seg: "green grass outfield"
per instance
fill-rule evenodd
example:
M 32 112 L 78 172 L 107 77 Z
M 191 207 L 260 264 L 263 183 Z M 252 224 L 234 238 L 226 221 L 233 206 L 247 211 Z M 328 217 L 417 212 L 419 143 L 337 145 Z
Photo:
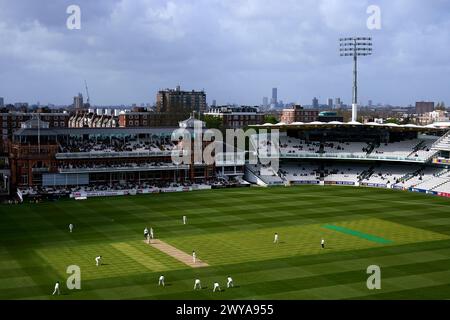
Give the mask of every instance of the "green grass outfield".
M 421 194 L 369 188 L 302 186 L 298 187 L 247 188 L 111 198 L 101 198 L 78 201 L 71 200 L 14 206 L 0 205 L 0 299 L 450 299 L 450 200 Z M 195 249 L 199 258 L 208 263 L 210 267 L 193 269 L 142 242 L 144 226 L 153 227 L 156 237 L 188 253 Z M 70 264 L 81 267 L 82 290 L 65 289 L 66 269 Z M 382 290 L 368 290 L 366 268 L 371 265 L 380 265 L 382 274 Z M 61 281 L 63 295 L 56 297 L 51 296 L 55 280 Z M 207 289 L 194 292 L 192 283 L 197 276 Z M 227 274 L 233 276 L 236 287 L 232 289 L 225 288 Z M 156 285 L 160 273 L 165 275 L 168 286 L 161 288 Z M 212 284 L 217 280 L 222 286 L 223 292 L 212 293 Z M 96 268 L 94 258 L 102 254 L 104 265 Z M 275 231 L 280 234 L 280 244 L 272 244 Z M 75 224 L 74 234 L 68 232 L 68 223 Z M 327 241 L 326 249 L 319 248 L 322 237 Z M 188 216 L 188 225 L 182 225 L 182 215 Z

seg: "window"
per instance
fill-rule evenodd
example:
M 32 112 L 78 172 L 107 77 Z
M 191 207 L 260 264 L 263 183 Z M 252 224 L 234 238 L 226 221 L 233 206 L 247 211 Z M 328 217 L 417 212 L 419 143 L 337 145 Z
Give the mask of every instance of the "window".
M 27 185 L 28 183 L 28 175 L 22 175 L 21 178 L 21 184 L 23 184 Z
M 129 126 L 133 126 L 133 121 L 129 121 Z
M 63 121 L 60 122 L 60 127 L 65 127 L 65 122 Z

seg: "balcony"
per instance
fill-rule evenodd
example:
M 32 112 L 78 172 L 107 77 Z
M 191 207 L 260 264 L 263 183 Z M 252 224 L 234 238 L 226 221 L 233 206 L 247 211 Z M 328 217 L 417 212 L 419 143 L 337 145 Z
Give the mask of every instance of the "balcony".
M 429 160 L 422 158 L 417 158 L 397 156 L 388 156 L 379 154 L 377 155 L 372 154 L 368 155 L 364 155 L 348 153 L 305 153 L 286 153 L 280 152 L 279 157 L 285 159 L 335 159 L 358 160 L 364 160 L 371 161 L 375 160 L 384 161 L 392 161 L 416 163 L 425 163 Z
M 82 173 L 100 173 L 121 172 L 125 172 L 148 171 L 163 171 L 184 170 L 188 170 L 190 165 L 180 165 L 168 164 L 166 165 L 161 165 L 157 166 L 153 165 L 127 166 L 108 167 L 78 168 L 58 168 L 59 173 L 67 173 L 65 174 L 75 173 L 79 174 Z
M 161 157 L 182 156 L 184 151 L 178 150 L 176 151 L 173 150 L 169 151 L 142 151 L 120 152 L 87 152 L 65 153 L 56 153 L 56 159 L 60 160 L 69 159 L 93 159 L 116 158 L 130 158 L 153 157 Z

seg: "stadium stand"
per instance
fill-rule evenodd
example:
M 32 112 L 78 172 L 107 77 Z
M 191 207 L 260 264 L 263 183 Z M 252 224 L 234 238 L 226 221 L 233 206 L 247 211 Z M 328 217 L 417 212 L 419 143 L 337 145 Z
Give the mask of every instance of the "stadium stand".
M 347 166 L 339 165 L 335 165 L 327 168 L 325 171 L 326 176 L 324 177 L 324 181 L 345 182 L 349 182 L 355 184 L 360 181 L 360 177 L 365 170 L 367 170 L 367 166 L 361 165 Z
M 308 164 L 304 164 L 300 163 L 301 164 L 286 164 L 281 167 L 279 171 L 281 176 L 285 181 L 294 183 L 299 182 L 318 182 L 317 175 L 318 170 L 317 166 L 312 165 Z
M 155 151 L 153 152 L 162 151 L 171 151 L 176 145 L 167 138 L 145 139 L 139 139 L 135 136 L 126 136 L 122 138 L 114 137 L 103 137 L 84 139 L 71 136 L 69 141 L 59 141 L 59 152 L 62 153 L 91 152 L 124 152 Z
M 372 169 L 372 174 L 361 181 L 363 183 L 385 185 L 389 185 L 398 183 L 403 178 L 409 173 L 414 170 L 408 166 L 387 165 L 383 165 Z

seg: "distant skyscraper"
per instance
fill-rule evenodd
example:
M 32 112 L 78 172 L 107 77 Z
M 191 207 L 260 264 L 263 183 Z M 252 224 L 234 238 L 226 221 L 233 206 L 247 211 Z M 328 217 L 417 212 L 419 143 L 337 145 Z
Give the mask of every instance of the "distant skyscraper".
M 269 101 L 268 97 L 263 97 L 263 104 L 262 102 L 263 106 L 263 107 L 267 107 L 269 105 Z
M 83 97 L 81 93 L 79 93 L 77 97 L 76 95 L 74 98 L 73 106 L 76 110 L 80 110 L 83 109 L 84 106 L 83 101 Z
M 312 101 L 312 105 L 314 109 L 317 109 L 319 106 L 319 102 L 317 98 L 315 96 Z
M 372 100 L 368 100 L 368 106 L 371 107 L 372 107 L 373 103 L 373 101 Z
M 4 107 L 4 98 L 2 97 L 0 97 L 0 107 Z
M 271 104 L 275 104 L 275 106 L 278 102 L 277 93 L 277 88 L 273 88 L 272 91 L 272 99 Z
M 217 103 L 215 99 L 213 100 L 212 101 L 212 105 L 214 108 L 217 104 Z
M 203 112 L 206 110 L 206 93 L 203 91 L 182 91 L 179 85 L 174 89 L 170 89 L 162 90 L 158 91 L 157 96 L 156 110 L 159 112 L 166 112 L 183 114 L 184 113 L 191 113 L 192 111 Z
M 341 98 L 335 98 L 335 107 L 336 109 L 340 109 L 342 106 Z
M 328 100 L 328 107 L 329 109 L 333 109 L 333 100 L 334 99 L 330 98 Z
M 422 101 L 420 102 L 416 102 L 415 106 L 416 112 L 416 114 L 423 114 L 434 111 L 435 104 L 433 103 L 435 102 L 426 102 Z

